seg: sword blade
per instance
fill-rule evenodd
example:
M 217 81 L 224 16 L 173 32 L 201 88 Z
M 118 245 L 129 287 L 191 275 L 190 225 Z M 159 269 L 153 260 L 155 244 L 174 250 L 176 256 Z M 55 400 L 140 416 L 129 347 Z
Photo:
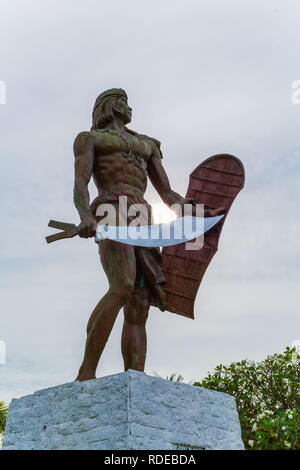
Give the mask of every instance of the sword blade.
M 187 242 L 199 237 L 216 225 L 223 217 L 223 215 L 209 218 L 203 218 L 188 216 L 183 217 L 169 223 L 144 226 L 105 226 L 98 224 L 95 240 L 98 244 L 103 239 L 108 239 L 130 245 L 144 247 L 164 247 L 171 246 Z

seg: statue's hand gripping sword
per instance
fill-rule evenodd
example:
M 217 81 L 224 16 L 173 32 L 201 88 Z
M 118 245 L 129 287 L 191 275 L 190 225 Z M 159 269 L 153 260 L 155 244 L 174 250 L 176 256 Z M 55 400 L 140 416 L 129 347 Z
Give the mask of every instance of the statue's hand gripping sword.
M 72 238 L 79 234 L 78 227 L 74 224 L 61 222 L 53 220 L 50 220 L 48 224 L 49 227 L 59 229 L 63 231 L 45 237 L 48 244 L 61 239 L 68 238 Z

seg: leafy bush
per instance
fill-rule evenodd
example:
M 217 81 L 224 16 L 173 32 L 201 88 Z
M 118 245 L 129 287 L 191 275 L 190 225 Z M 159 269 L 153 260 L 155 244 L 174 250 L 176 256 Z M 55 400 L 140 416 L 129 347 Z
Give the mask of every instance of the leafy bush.
M 183 382 L 184 379 L 182 375 L 180 374 L 174 373 L 170 374 L 170 376 L 163 377 L 158 374 L 154 371 L 154 373 L 157 378 L 161 378 L 169 381 L 176 382 Z
M 4 433 L 8 408 L 4 401 L 0 401 L 0 447 L 1 449 L 1 445 L 2 437 Z
M 228 366 L 221 365 L 217 366 L 214 373 L 209 375 L 201 382 L 195 382 L 194 385 L 227 393 L 235 397 L 241 425 L 243 439 L 246 449 L 267 450 L 300 450 L 300 355 L 295 348 L 287 347 L 283 354 L 276 354 L 267 357 L 264 361 L 255 363 L 246 359 Z

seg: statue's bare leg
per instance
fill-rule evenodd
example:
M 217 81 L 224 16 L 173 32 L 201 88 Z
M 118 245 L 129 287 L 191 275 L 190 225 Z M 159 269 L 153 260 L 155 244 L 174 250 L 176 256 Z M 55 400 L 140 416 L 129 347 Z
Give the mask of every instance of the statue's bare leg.
M 146 329 L 145 327 L 148 315 L 150 304 L 150 294 L 146 286 L 142 287 L 138 286 L 124 307 L 124 322 L 122 334 L 122 352 L 125 370 L 131 369 L 140 371 L 144 371 L 146 357 L 147 343 Z
M 87 338 L 83 362 L 81 366 L 76 380 L 83 381 L 95 378 L 96 369 L 100 358 L 110 334 L 120 309 L 124 306 L 133 293 L 136 274 L 136 262 L 134 248 L 128 245 L 122 244 L 109 240 L 101 240 L 100 253 L 101 261 L 109 283 L 109 290 L 95 308 L 89 320 L 87 328 Z

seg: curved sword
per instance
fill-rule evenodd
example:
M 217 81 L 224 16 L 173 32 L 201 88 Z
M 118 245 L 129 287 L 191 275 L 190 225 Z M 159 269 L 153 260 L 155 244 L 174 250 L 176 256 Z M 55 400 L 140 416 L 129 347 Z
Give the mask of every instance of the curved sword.
M 95 239 L 97 244 L 103 239 L 110 239 L 119 242 L 131 245 L 145 247 L 162 247 L 175 245 L 187 242 L 196 238 L 202 235 L 209 230 L 222 219 L 225 215 L 215 216 L 216 217 L 203 218 L 188 216 L 182 217 L 168 223 L 143 226 L 106 226 L 98 224 Z M 58 240 L 66 238 L 72 238 L 78 234 L 78 227 L 74 224 L 67 223 L 51 220 L 48 225 L 53 228 L 61 229 L 63 231 L 46 237 L 47 244 Z
M 142 226 L 105 226 L 98 223 L 95 239 L 97 244 L 103 239 L 108 239 L 130 245 L 144 247 L 164 247 L 171 246 L 187 242 L 196 238 L 202 235 L 209 230 L 222 219 L 225 215 L 215 216 L 216 217 L 203 218 L 190 216 L 186 216 L 167 223 Z

